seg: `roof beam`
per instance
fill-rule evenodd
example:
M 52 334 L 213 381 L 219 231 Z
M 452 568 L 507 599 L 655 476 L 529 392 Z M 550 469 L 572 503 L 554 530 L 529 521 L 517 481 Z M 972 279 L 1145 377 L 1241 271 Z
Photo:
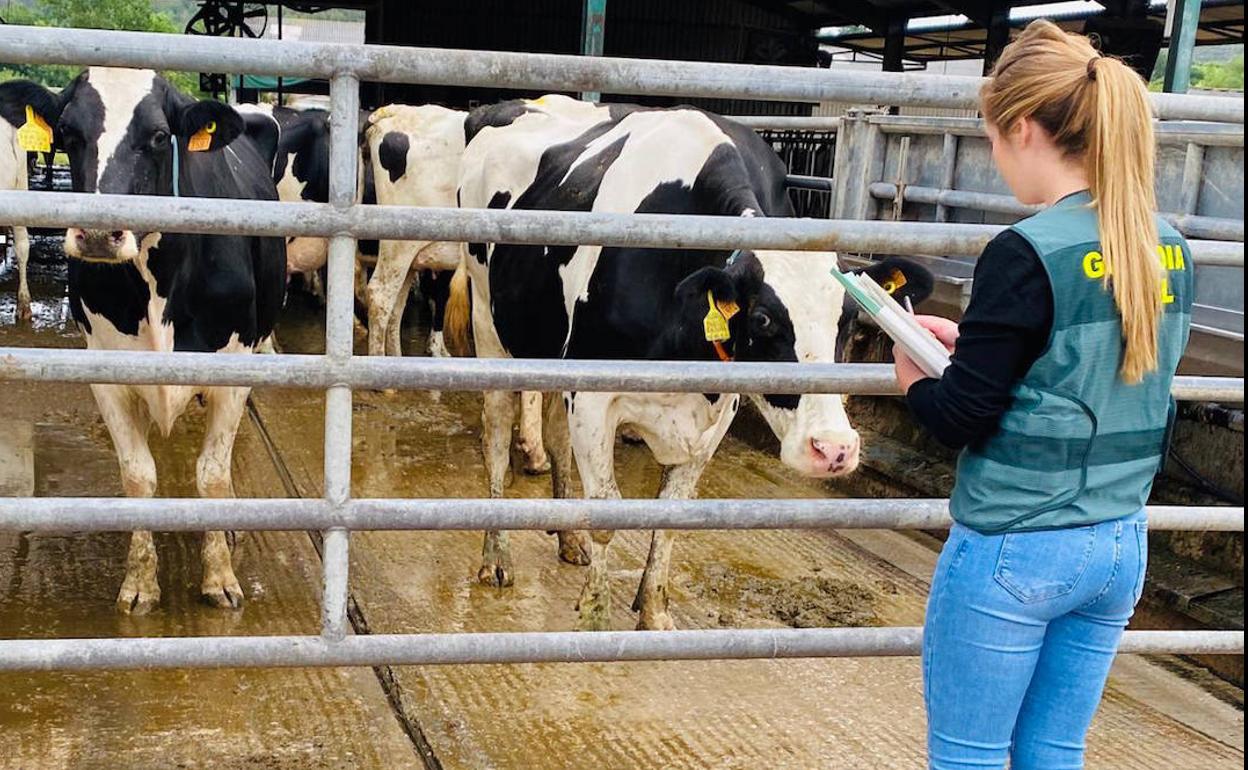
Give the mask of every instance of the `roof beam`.
M 999 4 L 993 0 L 935 0 L 935 4 L 952 12 L 964 15 L 980 26 L 987 27 L 991 24 L 993 14 Z

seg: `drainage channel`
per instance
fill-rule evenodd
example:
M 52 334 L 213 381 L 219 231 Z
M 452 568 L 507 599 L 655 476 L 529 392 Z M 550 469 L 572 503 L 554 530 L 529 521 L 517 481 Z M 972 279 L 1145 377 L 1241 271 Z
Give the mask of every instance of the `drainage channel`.
M 405 694 L 391 666 L 384 665 L 371 668 L 390 706 L 390 710 L 411 743 L 413 749 L 420 758 L 426 770 L 443 770 L 443 765 L 437 757 L 419 724 L 410 717 L 404 703 Z M 299 498 L 304 496 L 299 489 L 293 474 L 283 458 L 254 400 L 250 396 L 247 403 L 248 415 L 260 438 L 288 497 Z M 371 632 L 366 616 L 353 595 L 348 596 L 348 618 L 356 635 L 367 635 Z M 307 531 L 308 535 L 319 558 L 323 557 L 322 535 L 316 531 Z

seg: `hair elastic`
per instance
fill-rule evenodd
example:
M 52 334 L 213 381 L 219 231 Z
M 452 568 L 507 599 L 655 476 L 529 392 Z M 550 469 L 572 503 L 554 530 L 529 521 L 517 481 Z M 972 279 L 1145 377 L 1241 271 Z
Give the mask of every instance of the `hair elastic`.
M 1096 81 L 1096 63 L 1103 57 L 1099 56 L 1096 56 L 1088 60 L 1086 71 L 1089 80 Z

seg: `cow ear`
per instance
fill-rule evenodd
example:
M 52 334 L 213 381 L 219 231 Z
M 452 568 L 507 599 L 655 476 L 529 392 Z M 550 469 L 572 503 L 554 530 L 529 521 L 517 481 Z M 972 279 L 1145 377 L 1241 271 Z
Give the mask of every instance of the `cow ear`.
M 882 261 L 872 264 L 857 272 L 866 274 L 889 293 L 897 301 L 904 304 L 904 299 L 909 298 L 912 304 L 916 304 L 928 298 L 932 293 L 934 285 L 934 275 L 925 267 L 912 261 L 896 257 L 890 257 Z
M 13 80 L 0 84 L 0 116 L 16 128 L 22 127 L 27 121 L 27 107 L 31 108 L 33 114 L 39 117 L 48 127 L 55 127 L 59 120 L 62 105 L 59 98 L 45 87 L 27 80 Z
M 715 267 L 703 267 L 682 280 L 677 286 L 674 293 L 676 300 L 684 307 L 701 307 L 701 312 L 706 313 L 708 291 L 717 302 L 736 302 L 738 298 L 735 282 L 726 271 Z
M 192 151 L 215 151 L 229 145 L 239 134 L 243 133 L 245 126 L 243 118 L 230 105 L 210 99 L 188 102 L 176 108 L 176 114 L 171 122 L 171 126 L 176 134 L 187 143 L 187 148 Z

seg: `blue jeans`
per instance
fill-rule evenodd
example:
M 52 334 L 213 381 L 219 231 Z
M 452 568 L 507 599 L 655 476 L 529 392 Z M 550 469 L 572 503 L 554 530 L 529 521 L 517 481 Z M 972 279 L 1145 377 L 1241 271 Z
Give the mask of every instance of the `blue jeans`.
M 987 536 L 955 523 L 939 558 L 928 604 L 923 645 L 924 692 L 928 719 L 929 767 L 933 770 L 1003 768 L 1008 757 L 1013 770 L 1083 768 L 1084 737 L 1098 705 L 1122 633 L 1142 592 L 1147 558 L 1147 526 L 1144 512 L 1093 526 Z

